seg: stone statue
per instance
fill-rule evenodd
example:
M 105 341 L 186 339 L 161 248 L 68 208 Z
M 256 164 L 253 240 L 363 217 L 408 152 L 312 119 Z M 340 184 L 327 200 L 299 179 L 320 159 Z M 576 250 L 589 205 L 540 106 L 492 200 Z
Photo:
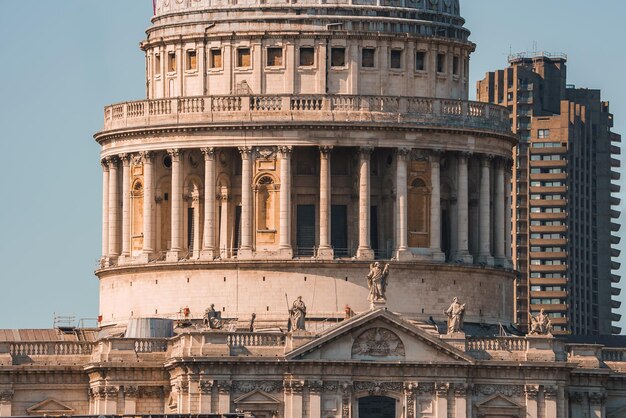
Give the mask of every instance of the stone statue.
M 539 314 L 535 318 L 529 313 L 530 319 L 530 335 L 552 335 L 552 326 L 551 321 L 548 315 L 546 314 L 544 309 L 541 309 Z
M 461 332 L 463 327 L 464 318 L 466 306 L 465 304 L 460 304 L 457 297 L 454 297 L 452 302 L 448 309 L 444 312 L 448 319 L 448 327 L 447 331 L 448 335 Z
M 371 302 L 386 302 L 386 291 L 388 280 L 387 280 L 389 273 L 389 264 L 385 264 L 384 268 L 380 262 L 376 262 L 370 265 L 370 270 L 367 276 L 367 280 L 369 292 L 368 300 Z
M 289 309 L 290 320 L 288 325 L 288 329 L 292 331 L 305 330 L 306 305 L 302 300 L 302 296 L 298 296 L 298 298 L 294 301 L 290 310 Z
M 252 312 L 251 317 L 249 324 L 249 332 L 254 332 L 254 325 L 256 317 L 256 314 Z
M 211 329 L 222 329 L 223 325 L 223 321 L 221 317 L 221 312 L 215 310 L 214 305 L 215 304 L 211 304 L 209 308 L 205 312 L 203 320 L 204 325 L 207 326 Z

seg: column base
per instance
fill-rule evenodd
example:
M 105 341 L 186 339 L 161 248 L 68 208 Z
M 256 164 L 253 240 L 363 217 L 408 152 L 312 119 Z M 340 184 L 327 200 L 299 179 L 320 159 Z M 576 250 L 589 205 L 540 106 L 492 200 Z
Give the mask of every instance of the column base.
M 181 251 L 175 250 L 171 250 L 167 252 L 166 257 L 166 261 L 169 262 L 177 262 L 182 258 L 183 252 Z
M 117 263 L 117 265 L 121 266 L 126 265 L 132 263 L 133 259 L 130 255 L 122 255 L 118 258 Z
M 135 257 L 135 263 L 144 264 L 148 263 L 153 259 L 152 254 L 152 252 L 143 252 L 143 253 Z
M 364 248 L 359 248 L 357 249 L 356 258 L 360 260 L 374 260 L 375 256 L 374 252 L 371 248 L 367 247 L 362 247 Z
M 107 256 L 103 261 L 103 267 L 113 267 L 118 265 L 118 256 Z
M 446 261 L 446 257 L 444 252 L 443 252 L 439 249 L 431 249 L 432 259 L 432 261 L 440 263 L 444 263 Z
M 242 248 L 238 250 L 237 255 L 237 259 L 242 260 L 250 260 L 254 258 L 254 256 L 253 252 L 251 248 Z
M 495 256 L 494 261 L 495 266 L 505 268 L 510 269 L 512 268 L 512 264 L 509 260 L 504 257 L 496 257 Z
M 212 261 L 215 259 L 216 255 L 214 249 L 205 249 L 201 251 L 200 250 L 199 258 L 200 260 L 207 261 Z
M 489 254 L 479 254 L 476 261 L 480 264 L 484 264 L 488 266 L 494 266 L 495 259 Z
M 319 248 L 317 249 L 316 258 L 320 260 L 333 260 L 334 258 L 334 252 L 333 248 L 329 247 L 325 247 L 323 248 Z
M 409 261 L 413 259 L 414 257 L 413 253 L 407 248 L 400 248 L 396 250 L 396 259 L 399 261 Z
M 286 247 L 284 248 L 279 248 L 278 253 L 280 258 L 284 259 L 289 260 L 293 259 L 293 249 L 290 247 Z
M 465 251 L 463 252 L 459 252 L 455 253 L 451 259 L 454 262 L 462 263 L 467 264 L 472 264 L 473 262 L 473 257 L 469 252 Z

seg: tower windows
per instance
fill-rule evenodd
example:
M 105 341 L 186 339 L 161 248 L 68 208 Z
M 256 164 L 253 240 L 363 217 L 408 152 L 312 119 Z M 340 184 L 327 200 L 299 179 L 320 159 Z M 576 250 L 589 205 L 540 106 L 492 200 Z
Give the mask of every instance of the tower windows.
M 219 49 L 211 49 L 209 55 L 209 64 L 210 68 L 222 68 L 222 51 Z
M 197 70 L 197 52 L 194 50 L 188 50 L 186 54 L 186 70 L 190 71 Z
M 362 50 L 361 65 L 364 68 L 374 68 L 375 66 L 375 49 L 373 48 L 363 48 Z
M 271 47 L 267 49 L 267 67 L 279 67 L 283 65 L 283 49 L 279 47 Z
M 300 56 L 299 60 L 300 66 L 313 66 L 315 63 L 314 55 L 315 57 L 315 52 L 314 48 L 310 47 L 304 47 L 300 48 Z
M 446 55 L 442 53 L 438 53 L 437 56 L 437 63 L 436 61 L 437 69 L 437 73 L 445 73 L 446 71 Z
M 336 48 L 331 48 L 331 67 L 345 67 L 346 64 L 345 59 L 345 48 L 341 47 L 334 47 Z
M 458 56 L 454 56 L 453 59 L 453 75 L 457 75 L 457 77 L 460 73 L 459 64 L 459 58 Z
M 155 54 L 154 64 L 155 66 L 155 73 L 156 75 L 160 75 L 161 73 L 161 55 L 159 54 Z
M 426 52 L 424 51 L 416 51 L 415 58 L 415 70 L 418 71 L 425 71 L 426 69 Z
M 393 69 L 401 69 L 402 67 L 402 50 L 394 49 L 391 50 L 390 59 L 390 67 Z
M 250 67 L 251 67 L 251 53 L 250 48 L 241 48 L 237 49 L 237 67 L 241 68 Z
M 174 52 L 169 52 L 168 55 L 168 62 L 167 60 L 168 66 L 168 72 L 172 73 L 176 72 L 176 53 Z

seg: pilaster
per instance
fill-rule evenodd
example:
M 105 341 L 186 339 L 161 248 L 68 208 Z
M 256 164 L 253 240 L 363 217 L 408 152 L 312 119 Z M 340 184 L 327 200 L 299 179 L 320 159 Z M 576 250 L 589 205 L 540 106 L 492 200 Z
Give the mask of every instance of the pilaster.
M 436 418 L 448 418 L 448 395 L 450 387 L 450 384 L 436 384 L 435 390 L 436 394 Z
M 142 261 L 148 262 L 151 256 L 154 252 L 154 247 L 155 237 L 154 232 L 155 218 L 154 214 L 155 210 L 154 179 L 154 153 L 147 151 L 140 153 L 143 166 L 144 194 L 143 207 L 143 240 Z
M 481 174 L 480 183 L 479 203 L 480 221 L 480 230 L 479 243 L 480 249 L 478 258 L 478 262 L 486 265 L 493 266 L 494 260 L 491 254 L 491 211 L 491 197 L 490 176 L 492 156 L 485 156 L 480 159 Z
M 0 417 L 8 417 L 12 416 L 12 404 L 14 393 L 12 389 L 0 389 Z
M 538 418 L 538 405 L 537 401 L 539 390 L 539 385 L 526 385 L 524 391 L 526 399 L 526 410 L 528 418 Z
M 289 259 L 293 258 L 293 251 L 291 243 L 291 161 L 292 147 L 288 146 L 279 147 L 280 163 L 280 200 L 279 221 L 280 225 L 279 244 L 279 251 L 281 258 Z
M 434 151 L 430 153 L 431 183 L 430 231 L 430 245 L 433 261 L 438 262 L 445 262 L 445 255 L 441 249 L 441 184 L 440 175 L 441 155 L 441 151 Z
M 241 215 L 241 238 L 240 247 L 238 250 L 238 259 L 248 259 L 252 258 L 252 171 L 252 147 L 239 147 L 242 161 L 242 174 L 241 197 L 242 212 Z
M 457 156 L 457 243 L 456 251 L 453 260 L 469 264 L 473 262 L 473 258 L 469 251 L 469 237 L 468 233 L 469 221 L 468 165 L 469 153 L 459 153 Z

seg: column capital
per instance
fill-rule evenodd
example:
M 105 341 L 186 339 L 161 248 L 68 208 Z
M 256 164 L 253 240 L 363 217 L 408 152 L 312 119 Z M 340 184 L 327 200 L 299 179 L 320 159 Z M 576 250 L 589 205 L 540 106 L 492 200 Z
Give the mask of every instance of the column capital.
M 441 150 L 439 149 L 429 150 L 429 160 L 431 164 L 435 164 L 439 165 L 441 163 L 441 159 L 445 153 Z
M 359 156 L 362 158 L 369 158 L 371 155 L 374 149 L 374 147 L 368 146 L 362 146 L 364 147 L 359 147 L 358 150 Z
M 2 389 L 4 390 L 0 390 L 0 402 L 8 402 L 12 401 L 14 395 L 14 391 L 11 389 Z
M 205 148 L 201 148 L 201 151 L 204 156 L 205 161 L 207 161 L 214 160 L 215 156 L 216 148 L 212 147 L 203 147 Z
M 399 161 L 400 159 L 404 160 L 408 160 L 409 157 L 411 153 L 412 149 L 407 147 L 400 147 L 395 149 L 395 153 Z
M 107 159 L 108 158 L 102 158 L 100 162 L 103 169 L 103 171 L 108 172 L 109 170 L 109 163 Z
M 219 393 L 224 394 L 230 394 L 232 386 L 232 381 L 218 381 L 217 386 Z
M 139 154 L 140 157 L 143 164 L 149 164 L 153 163 L 154 159 L 154 153 L 150 151 L 141 151 Z
M 319 148 L 321 155 L 322 158 L 328 158 L 333 149 L 333 146 L 320 146 Z
M 435 387 L 435 391 L 438 397 L 446 397 L 448 393 L 450 388 L 450 384 L 449 383 L 445 383 L 441 384 L 437 383 Z
M 589 392 L 588 395 L 589 403 L 592 405 L 602 405 L 606 399 L 606 393 L 602 392 Z
M 494 155 L 490 154 L 484 154 L 480 155 L 480 163 L 482 167 L 490 167 L 495 158 Z
M 468 159 L 472 157 L 473 154 L 471 152 L 465 151 L 459 151 L 461 152 L 457 152 L 456 155 L 458 160 L 461 161 L 467 162 Z
M 114 167 L 112 166 L 117 166 L 119 159 L 117 156 L 109 156 L 105 159 L 110 168 Z
M 461 383 L 463 384 L 454 384 L 454 388 L 453 389 L 455 397 L 465 397 L 467 394 L 469 390 L 469 385 L 465 383 Z
M 278 152 L 283 159 L 288 158 L 290 157 L 293 150 L 293 147 L 291 146 L 279 146 L 278 148 Z
M 122 153 L 118 155 L 118 158 L 122 161 L 123 165 L 123 166 L 128 167 L 130 166 L 131 156 L 133 155 L 126 153 Z
M 524 393 L 525 393 L 527 399 L 531 399 L 536 400 L 539 392 L 539 386 L 537 385 L 526 385 L 524 389 Z
M 168 149 L 167 151 L 170 156 L 172 159 L 172 161 L 175 161 L 180 162 L 184 153 L 181 149 L 175 148 L 177 149 Z
M 569 392 L 569 398 L 570 402 L 578 404 L 581 404 L 583 400 L 583 393 L 575 391 L 571 391 L 573 392 Z
M 202 394 L 210 394 L 214 385 L 214 381 L 212 380 L 200 380 L 199 385 L 199 389 Z
M 556 399 L 558 395 L 558 387 L 554 386 L 545 386 L 544 389 L 544 395 L 546 399 Z
M 238 147 L 238 149 L 242 157 L 242 159 L 249 159 L 252 154 L 253 149 L 251 148 L 253 147 Z
M 131 385 L 132 386 L 125 386 L 124 389 L 124 397 L 127 398 L 138 398 L 140 394 L 139 388 L 140 387 Z
M 306 382 L 306 383 L 311 393 L 321 393 L 323 389 L 323 382 L 320 380 L 310 380 Z

